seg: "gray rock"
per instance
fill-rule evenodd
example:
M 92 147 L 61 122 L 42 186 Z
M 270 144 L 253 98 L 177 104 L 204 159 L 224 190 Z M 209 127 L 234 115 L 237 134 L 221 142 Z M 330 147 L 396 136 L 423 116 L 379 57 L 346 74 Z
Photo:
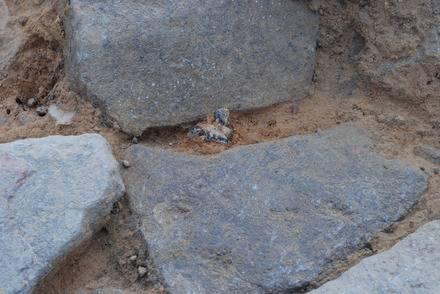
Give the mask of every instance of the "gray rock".
M 86 135 L 65 137 L 55 136 L 39 139 L 28 139 L 0 145 L 0 289 L 8 293 L 31 293 L 38 281 L 43 277 L 67 254 L 91 237 L 94 230 L 99 228 L 109 213 L 113 204 L 124 193 L 124 186 L 118 170 L 118 163 L 113 157 L 111 148 L 104 138 L 98 135 Z
M 217 122 L 212 123 L 214 124 L 200 123 L 195 126 L 191 128 L 187 135 L 190 138 L 200 138 L 206 141 L 211 142 L 215 142 L 223 144 L 227 144 L 229 143 L 233 133 L 232 129 L 229 128 Z
M 409 236 L 398 243 L 391 249 L 380 254 L 364 259 L 360 263 L 343 274 L 337 279 L 326 284 L 314 291 L 309 292 L 315 294 L 350 294 L 367 293 L 371 294 L 390 293 L 422 294 L 426 293 L 440 293 L 440 221 L 436 220 L 425 225 Z
M 229 121 L 230 111 L 226 108 L 220 108 L 215 111 L 214 115 L 216 122 L 220 124 L 225 126 L 229 125 Z
M 133 211 L 142 218 L 141 230 L 148 245 L 154 264 L 160 269 L 171 293 L 260 293 L 268 291 L 295 291 L 312 281 L 335 260 L 345 257 L 362 246 L 377 233 L 402 217 L 416 203 L 427 188 L 427 176 L 419 170 L 394 160 L 388 160 L 370 150 L 373 143 L 364 130 L 348 125 L 316 134 L 289 138 L 278 141 L 236 148 L 214 156 L 199 156 L 176 153 L 137 145 L 127 151 L 126 157 L 133 165 L 123 174 Z
M 23 37 L 21 32 L 9 24 L 11 18 L 8 7 L 5 0 L 0 0 L 0 74 L 2 74 L 9 66 L 23 42 Z
M 414 154 L 421 157 L 430 162 L 434 164 L 440 164 L 440 149 L 435 148 L 431 146 L 425 145 L 421 145 L 414 148 Z
M 226 107 L 232 110 L 244 110 L 267 106 L 275 103 L 304 97 L 312 79 L 319 22 L 319 16 L 307 7 L 307 1 L 253 1 L 213 0 L 202 1 L 190 0 L 184 1 L 172 0 L 167 2 L 126 0 L 71 0 L 66 21 L 67 44 L 66 57 L 67 72 L 76 91 L 91 97 L 112 118 L 116 120 L 124 131 L 137 136 L 148 127 L 175 125 L 203 117 L 221 107 Z
M 36 108 L 36 111 L 39 116 L 45 116 L 48 112 L 48 107 L 46 106 L 40 106 Z

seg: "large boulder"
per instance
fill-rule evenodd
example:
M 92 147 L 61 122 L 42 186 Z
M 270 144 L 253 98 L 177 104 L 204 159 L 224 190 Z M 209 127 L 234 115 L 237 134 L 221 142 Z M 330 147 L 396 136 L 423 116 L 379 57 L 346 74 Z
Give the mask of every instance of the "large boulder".
M 0 145 L 0 289 L 10 293 L 31 293 L 38 281 L 43 277 L 66 255 L 88 239 L 94 231 L 102 225 L 116 200 L 124 193 L 124 186 L 119 173 L 117 161 L 113 157 L 109 144 L 102 136 L 89 134 L 69 137 L 56 136 L 39 139 L 28 139 Z
M 402 217 L 416 203 L 427 188 L 427 176 L 418 169 L 395 160 L 388 160 L 370 150 L 373 142 L 363 129 L 348 125 L 311 135 L 292 137 L 278 141 L 236 148 L 215 156 L 201 156 L 182 154 L 136 145 L 127 150 L 126 158 L 132 166 L 123 173 L 132 209 L 141 219 L 141 228 L 152 258 L 172 293 L 256 293 L 286 291 L 300 289 L 315 279 L 335 260 L 346 257 L 362 246 L 376 234 Z
M 440 293 L 440 250 L 439 246 L 440 242 L 440 221 L 436 220 L 425 225 L 409 236 L 398 243 L 391 249 L 380 254 L 364 259 L 360 263 L 343 274 L 339 278 L 324 285 L 311 293 L 316 294 L 348 294 L 369 293 L 373 294 L 386 293 Z
M 94 0 L 71 0 L 65 22 L 67 35 L 66 65 L 68 74 L 76 91 L 91 97 L 112 118 L 117 121 L 124 131 L 137 135 L 148 127 L 167 126 L 195 120 L 220 107 L 225 107 L 235 110 L 244 110 L 267 106 L 275 103 L 304 97 L 312 80 L 319 23 L 319 16 L 307 8 L 307 1 L 292 1 L 276 0 L 272 1 L 196 0 L 178 1 Z

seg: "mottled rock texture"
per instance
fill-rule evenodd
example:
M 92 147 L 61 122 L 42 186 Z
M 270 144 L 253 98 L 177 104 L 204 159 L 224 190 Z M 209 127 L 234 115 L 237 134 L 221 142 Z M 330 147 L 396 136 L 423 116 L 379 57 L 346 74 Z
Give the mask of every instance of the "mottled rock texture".
M 425 225 L 409 236 L 398 243 L 391 249 L 380 254 L 364 259 L 360 263 L 343 274 L 339 278 L 324 285 L 311 293 L 316 294 L 350 294 L 367 293 L 371 294 L 388 293 L 400 293 L 415 294 L 440 293 L 440 250 L 439 246 L 440 242 L 440 221 L 436 220 Z
M 226 107 L 232 110 L 244 110 L 267 106 L 275 103 L 304 97 L 312 79 L 319 22 L 319 15 L 307 8 L 307 1 L 239 1 L 227 0 L 187 1 L 83 0 L 71 0 L 65 22 L 67 35 L 66 58 L 67 72 L 77 92 L 89 96 L 106 111 L 109 117 L 117 121 L 124 131 L 137 135 L 149 127 L 173 125 L 198 119 L 220 107 Z
M 133 165 L 123 173 L 133 211 L 141 217 L 141 228 L 155 264 L 160 269 L 171 293 L 256 293 L 298 290 L 312 281 L 335 260 L 345 257 L 364 245 L 367 240 L 402 217 L 419 199 L 427 187 L 427 176 L 418 169 L 394 160 L 388 160 L 370 150 L 373 143 L 364 130 L 348 125 L 311 135 L 292 137 L 278 141 L 236 148 L 214 156 L 199 156 L 183 154 L 136 145 L 127 150 L 126 159 Z
M 5 0 L 0 0 L 0 75 L 6 69 L 7 69 L 19 48 L 22 43 L 22 33 L 14 29 L 13 25 L 9 24 L 11 19 L 8 7 Z
M 117 163 L 113 157 L 111 148 L 102 136 L 89 134 L 69 137 L 56 136 L 39 139 L 28 139 L 0 145 L 0 289 L 10 293 L 30 293 L 41 278 L 45 276 L 63 257 L 89 238 L 94 230 L 100 227 L 117 199 L 123 194 L 124 188 Z
M 428 145 L 419 145 L 421 146 L 417 146 L 414 150 L 415 155 L 419 156 L 432 163 L 440 165 L 440 149 L 438 149 Z
M 358 66 L 361 74 L 365 79 L 370 88 L 374 86 L 378 87 L 397 99 L 420 103 L 430 100 L 434 102 L 439 99 L 440 85 L 440 0 L 414 0 L 412 1 L 371 1 L 362 5 L 354 27 L 360 34 L 365 45 L 360 57 Z

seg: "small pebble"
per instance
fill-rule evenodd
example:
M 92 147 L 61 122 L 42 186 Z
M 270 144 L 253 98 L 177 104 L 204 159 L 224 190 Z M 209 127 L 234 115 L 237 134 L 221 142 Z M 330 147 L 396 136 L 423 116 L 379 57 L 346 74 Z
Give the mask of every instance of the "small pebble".
M 221 108 L 217 110 L 216 110 L 214 114 L 216 122 L 224 126 L 227 126 L 229 123 L 229 119 L 230 113 L 228 109 L 226 108 Z
M 44 106 L 39 106 L 41 107 L 37 107 L 36 110 L 37 114 L 42 117 L 46 115 L 48 112 L 48 107 Z
M 65 111 L 60 108 L 57 105 L 53 104 L 49 106 L 48 111 L 49 115 L 55 120 L 57 125 L 68 125 L 72 124 L 73 119 L 75 115 L 75 112 L 71 111 Z
M 133 137 L 132 142 L 134 144 L 138 144 L 139 143 L 139 139 L 137 137 Z
M 130 162 L 126 160 L 124 160 L 123 159 L 122 164 L 124 168 L 129 168 L 130 166 Z
M 37 102 L 35 98 L 31 98 L 27 100 L 27 105 L 28 107 L 32 107 L 36 105 L 36 101 Z
M 232 136 L 232 129 L 229 128 L 220 124 L 214 124 L 216 125 L 208 124 L 199 124 L 190 129 L 187 135 L 189 138 L 193 138 L 198 137 L 202 138 L 206 141 L 215 142 L 223 144 L 229 144 Z
M 18 18 L 18 23 L 19 21 L 20 25 L 24 26 L 26 25 L 28 21 L 28 17 L 24 16 L 22 16 Z
M 113 128 L 119 130 L 120 130 L 120 127 L 118 123 L 117 122 L 113 122 Z
M 138 269 L 138 273 L 139 277 L 142 277 L 146 275 L 147 273 L 147 268 L 143 267 L 144 266 L 139 266 Z
M 47 95 L 46 99 L 49 101 L 51 101 L 55 99 L 54 94 L 52 91 Z
M 137 260 L 137 256 L 135 255 L 133 255 L 129 257 L 129 261 L 134 262 Z

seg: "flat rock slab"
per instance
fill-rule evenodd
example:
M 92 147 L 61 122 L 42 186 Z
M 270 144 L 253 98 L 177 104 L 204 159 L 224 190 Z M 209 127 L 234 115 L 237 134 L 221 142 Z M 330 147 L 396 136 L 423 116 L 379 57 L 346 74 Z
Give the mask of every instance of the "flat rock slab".
M 391 249 L 380 254 L 364 259 L 360 263 L 343 274 L 337 279 L 326 284 L 314 291 L 309 292 L 315 294 L 348 294 L 369 293 L 373 294 L 386 293 L 411 293 L 415 294 L 432 293 L 440 293 L 440 221 L 436 220 L 425 225 L 409 236 L 398 243 Z
M 30 293 L 41 278 L 45 276 L 59 260 L 91 236 L 94 229 L 98 229 L 110 211 L 114 203 L 124 193 L 124 186 L 119 174 L 118 163 L 113 157 L 111 148 L 104 138 L 99 135 L 86 135 L 65 137 L 56 136 L 39 139 L 28 139 L 0 145 L 0 289 L 10 293 Z
M 138 135 L 148 127 L 167 126 L 195 120 L 221 107 L 226 107 L 232 110 L 244 110 L 267 106 L 280 102 L 304 97 L 312 78 L 315 58 L 315 48 L 318 36 L 319 16 L 307 8 L 307 1 L 289 1 L 281 0 L 259 1 L 210 0 L 202 1 L 194 0 L 148 1 L 126 0 L 71 0 L 66 21 L 67 43 L 66 69 L 76 91 L 93 98 L 126 132 Z
M 370 150 L 373 143 L 364 130 L 347 125 L 315 134 L 288 138 L 278 141 L 236 148 L 214 156 L 195 156 L 135 145 L 127 151 L 126 159 L 133 165 L 123 173 L 132 208 L 142 219 L 141 228 L 153 259 L 172 293 L 261 293 L 269 291 L 292 291 L 302 288 L 312 281 L 335 260 L 345 257 L 362 246 L 377 233 L 402 217 L 416 203 L 427 188 L 427 176 L 418 169 L 397 161 L 385 159 Z

